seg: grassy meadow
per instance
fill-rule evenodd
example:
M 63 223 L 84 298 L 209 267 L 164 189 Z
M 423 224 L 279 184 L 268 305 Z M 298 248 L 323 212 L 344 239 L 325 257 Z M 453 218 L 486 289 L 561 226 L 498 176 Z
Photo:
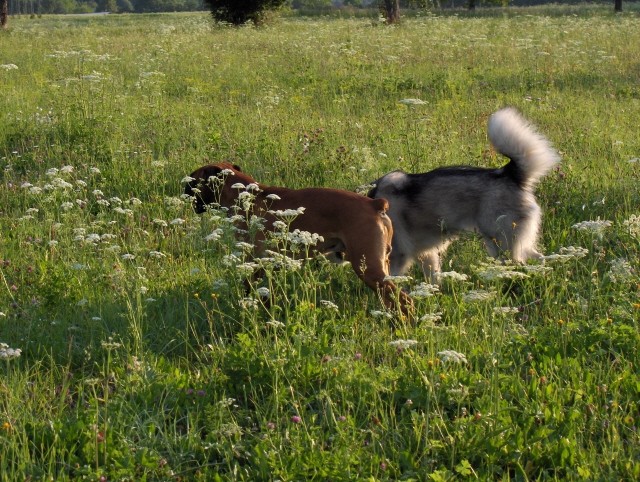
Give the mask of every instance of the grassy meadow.
M 623 14 L 613 16 L 612 6 L 479 10 L 477 14 L 426 13 L 389 28 L 372 19 L 285 18 L 263 29 L 213 27 L 206 14 L 13 17 L 0 42 L 0 480 L 208 480 L 503 480 L 632 480 L 640 478 L 640 178 L 640 17 L 627 2 Z M 389 314 L 349 268 L 317 259 L 306 262 L 262 260 L 267 275 L 244 290 L 255 266 L 250 246 L 235 242 L 232 223 L 216 210 L 197 216 L 182 195 L 184 177 L 206 161 L 230 160 L 266 184 L 357 189 L 393 169 L 421 171 L 448 164 L 499 166 L 507 161 L 491 151 L 485 127 L 489 114 L 508 104 L 519 108 L 560 151 L 563 162 L 541 182 L 537 195 L 545 213 L 540 248 L 548 256 L 544 265 L 510 266 L 490 262 L 480 241 L 469 235 L 454 245 L 443 260 L 447 275 L 439 286 L 428 286 L 418 269 L 401 285 L 416 296 L 417 323 L 410 324 Z

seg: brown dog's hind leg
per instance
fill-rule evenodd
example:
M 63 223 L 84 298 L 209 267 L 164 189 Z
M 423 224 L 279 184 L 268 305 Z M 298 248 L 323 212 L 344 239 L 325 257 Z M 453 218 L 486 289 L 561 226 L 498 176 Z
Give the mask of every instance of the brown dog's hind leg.
M 380 249 L 360 250 L 353 250 L 347 249 L 346 258 L 351 264 L 358 277 L 362 279 L 364 283 L 377 293 L 379 293 L 385 305 L 389 309 L 394 310 L 399 307 L 402 314 L 407 316 L 411 313 L 413 305 L 413 301 L 407 294 L 402 291 L 391 281 L 384 278 L 388 275 L 387 250 L 381 245 Z

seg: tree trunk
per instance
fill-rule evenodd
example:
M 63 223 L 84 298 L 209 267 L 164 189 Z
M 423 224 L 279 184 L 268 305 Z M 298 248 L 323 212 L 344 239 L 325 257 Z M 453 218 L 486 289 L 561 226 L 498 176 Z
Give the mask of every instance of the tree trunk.
M 476 0 L 468 0 L 468 10 L 475 10 L 476 6 Z
M 617 12 L 621 12 L 622 10 L 622 0 L 614 0 L 614 11 Z
M 6 28 L 7 23 L 8 19 L 8 0 L 0 0 L 0 28 Z
M 382 5 L 386 19 L 388 24 L 394 24 L 398 22 L 400 18 L 399 9 L 399 0 L 383 0 Z

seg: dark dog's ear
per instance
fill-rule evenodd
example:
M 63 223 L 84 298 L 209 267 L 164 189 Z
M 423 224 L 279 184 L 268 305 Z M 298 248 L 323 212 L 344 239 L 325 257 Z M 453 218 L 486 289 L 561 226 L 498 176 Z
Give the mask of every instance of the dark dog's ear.
M 197 170 L 192 176 L 201 181 L 208 182 L 209 178 L 213 176 L 214 177 L 218 176 L 222 170 L 222 169 L 216 166 L 210 165 L 212 166 L 205 166 Z
M 242 172 L 242 169 L 236 164 L 234 164 L 232 165 L 235 170 Z

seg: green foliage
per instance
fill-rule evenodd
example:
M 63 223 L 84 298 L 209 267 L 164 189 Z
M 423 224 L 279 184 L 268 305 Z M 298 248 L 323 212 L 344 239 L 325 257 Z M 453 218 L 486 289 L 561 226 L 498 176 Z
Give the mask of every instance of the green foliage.
M 640 298 L 639 86 L 628 80 L 637 75 L 639 34 L 636 15 L 590 6 L 461 13 L 404 20 L 398 28 L 383 29 L 367 19 L 289 19 L 261 30 L 213 27 L 207 13 L 12 18 L 9 42 L 1 43 L 3 95 L 0 99 L 0 378 L 0 480 L 349 480 L 640 480 L 639 404 Z M 295 268 L 266 267 L 264 276 L 254 279 L 249 248 L 237 244 L 232 226 L 218 210 L 197 216 L 182 196 L 181 178 L 203 163 L 229 159 L 264 183 L 294 187 L 327 186 L 353 190 L 391 170 L 424 171 L 443 165 L 499 166 L 506 161 L 492 153 L 486 135 L 487 116 L 504 105 L 518 106 L 562 152 L 562 164 L 542 181 L 537 192 L 544 214 L 540 247 L 549 257 L 544 265 L 487 264 L 481 241 L 469 236 L 449 248 L 444 264 L 452 273 L 432 296 L 416 300 L 418 319 L 414 326 L 383 312 L 378 298 L 357 279 L 350 268 L 315 259 Z M 417 269 L 403 286 L 410 291 L 424 279 Z M 526 276 L 497 277 L 508 269 Z M 402 105 L 408 97 L 426 104 Z
M 257 25 L 262 23 L 270 10 L 274 10 L 288 3 L 289 0 L 205 0 L 205 3 L 209 8 L 213 17 L 216 22 L 224 22 L 236 25 L 241 25 L 248 22 L 251 22 Z

